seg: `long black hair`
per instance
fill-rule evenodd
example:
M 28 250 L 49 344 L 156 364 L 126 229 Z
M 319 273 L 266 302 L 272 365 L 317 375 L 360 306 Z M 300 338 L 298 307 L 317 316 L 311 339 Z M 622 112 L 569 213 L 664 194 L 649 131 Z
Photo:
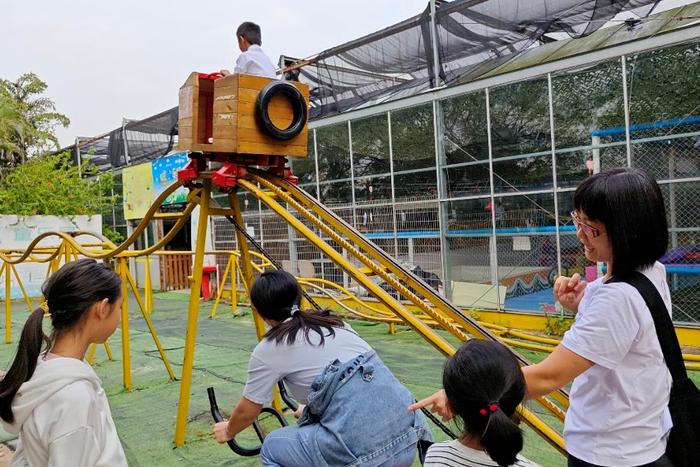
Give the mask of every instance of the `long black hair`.
M 655 180 L 644 171 L 632 168 L 620 168 L 599 173 L 586 179 L 578 186 L 574 195 L 574 206 L 577 211 L 585 213 L 589 218 L 603 223 L 612 246 L 612 274 L 626 274 L 639 268 L 653 265 L 666 251 L 668 244 L 668 228 L 663 197 L 659 186 Z
M 522 450 L 523 444 L 522 432 L 513 419 L 517 407 L 524 399 L 526 388 L 523 374 L 514 355 L 501 343 L 474 339 L 464 343 L 452 357 L 447 360 L 443 374 L 443 384 L 450 406 L 463 425 L 463 432 L 478 439 L 488 455 L 500 466 L 509 466 L 515 463 L 517 454 Z
M 42 287 L 42 293 L 46 300 L 53 330 L 52 337 L 75 327 L 93 304 L 106 298 L 110 303 L 114 303 L 121 296 L 121 280 L 108 266 L 91 259 L 82 259 L 63 266 L 46 280 Z M 52 340 L 43 333 L 42 323 L 45 310 L 41 307 L 33 311 L 23 327 L 15 357 L 7 373 L 0 383 L 0 418 L 9 423 L 14 423 L 14 416 L 11 406 L 13 400 L 21 385 L 32 377 L 44 342 L 49 349 Z
M 301 287 L 293 275 L 283 270 L 273 270 L 263 273 L 255 279 L 250 293 L 251 303 L 260 315 L 267 319 L 280 322 L 280 324 L 270 329 L 264 337 L 279 343 L 286 339 L 287 344 L 294 343 L 298 334 L 301 330 L 308 343 L 313 344 L 309 336 L 310 331 L 316 332 L 320 336 L 319 347 L 324 344 L 326 336 L 335 336 L 335 328 L 343 327 L 345 323 L 338 317 L 333 315 L 327 310 L 320 312 L 312 312 L 299 309 L 302 295 Z

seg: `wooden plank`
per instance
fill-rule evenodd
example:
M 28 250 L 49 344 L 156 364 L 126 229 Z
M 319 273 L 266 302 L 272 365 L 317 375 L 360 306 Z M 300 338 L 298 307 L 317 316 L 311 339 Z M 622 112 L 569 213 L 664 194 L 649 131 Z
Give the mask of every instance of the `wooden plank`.
M 306 156 L 307 154 L 307 146 L 291 145 L 283 145 L 257 142 L 241 141 L 239 140 L 236 148 L 236 152 L 242 154 L 256 154 L 275 155 Z
M 226 87 L 233 87 L 238 88 L 239 84 L 239 74 L 230 74 L 215 81 L 215 87 L 225 88 Z
M 237 135 L 237 128 L 235 127 L 219 126 L 215 126 L 213 130 L 213 137 L 215 142 L 219 139 L 224 139 L 235 140 Z
M 195 93 L 195 88 L 191 86 L 187 86 L 180 89 L 179 94 L 178 103 L 179 101 L 179 118 L 191 118 L 193 111 L 193 97 Z
M 239 128 L 237 137 L 240 142 L 245 142 L 267 144 L 277 147 L 296 146 L 302 146 L 306 147 L 308 143 L 307 135 L 307 131 L 303 130 L 300 134 L 289 140 L 280 140 L 274 139 L 270 136 L 256 129 L 251 129 Z
M 215 100 L 213 106 L 213 114 L 224 113 L 237 113 L 238 101 L 234 99 L 224 100 Z
M 231 113 L 222 112 L 213 114 L 213 126 L 230 127 L 234 127 L 237 125 L 238 117 L 237 113 Z
M 238 95 L 237 100 L 241 102 L 249 102 L 253 103 L 256 102 L 260 91 L 263 88 L 240 88 L 238 91 Z M 309 95 L 308 88 L 300 89 L 299 86 L 296 86 L 300 91 L 308 105 Z M 286 98 L 282 96 L 279 97 L 286 100 Z
M 242 74 L 238 74 L 238 87 L 242 89 L 244 88 L 251 89 L 261 89 L 267 84 L 274 79 L 269 78 L 251 75 Z
M 237 84 L 232 85 L 224 84 L 226 83 L 217 82 L 214 90 L 215 96 L 215 100 L 233 100 L 238 100 L 239 88 Z
M 178 150 L 182 151 L 191 150 L 192 146 L 192 140 L 179 137 L 177 146 Z
M 176 262 L 177 280 L 177 288 L 179 289 L 183 289 L 184 282 L 183 279 L 183 270 L 182 257 L 183 256 L 179 255 L 175 257 Z
M 191 151 L 212 152 L 220 152 L 235 153 L 237 141 L 235 139 L 223 138 L 216 138 L 212 144 L 193 144 L 191 147 Z
M 243 89 L 259 90 L 269 83 L 277 80 L 250 75 L 239 75 L 240 77 L 238 82 L 238 86 L 242 93 Z M 286 81 L 290 84 L 294 85 L 301 92 L 303 96 L 308 97 L 309 93 L 309 88 L 306 84 L 295 81 Z
M 172 261 L 169 256 L 165 258 L 167 258 L 166 265 L 166 290 L 171 290 L 173 285 L 173 265 Z

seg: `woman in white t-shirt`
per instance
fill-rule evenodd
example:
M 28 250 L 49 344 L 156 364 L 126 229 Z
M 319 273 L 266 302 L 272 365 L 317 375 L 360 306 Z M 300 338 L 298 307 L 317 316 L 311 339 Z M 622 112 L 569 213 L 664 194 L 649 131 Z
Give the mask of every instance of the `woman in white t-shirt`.
M 228 441 L 254 421 L 263 406 L 272 399 L 273 387 L 282 379 L 294 398 L 305 405 L 296 415 L 300 417 L 297 425 L 282 428 L 271 433 L 265 438 L 261 451 L 261 460 L 264 466 L 313 467 L 352 465 L 406 467 L 413 463 L 418 440 L 432 440 L 424 414 L 408 412 L 405 407 L 413 400 L 412 394 L 398 381 L 366 342 L 339 318 L 326 312 L 317 313 L 300 310 L 301 288 L 293 275 L 281 270 L 262 273 L 255 281 L 250 292 L 251 303 L 271 328 L 253 350 L 249 364 L 247 381 L 242 395 L 229 420 L 214 425 L 215 439 L 221 443 Z
M 640 294 L 631 285 L 621 282 L 607 283 L 612 276 L 640 270 L 655 285 L 670 312 L 671 302 L 664 266 L 657 261 L 666 252 L 668 237 L 664 201 L 658 184 L 646 173 L 638 169 L 623 168 L 600 173 L 585 180 L 578 186 L 574 196 L 574 210 L 571 214 L 588 260 L 607 263 L 607 275 L 587 284 L 577 275 L 558 278 L 554 286 L 554 296 L 566 308 L 577 313 L 574 324 L 549 357 L 537 364 L 523 368 L 529 398 L 537 398 L 563 387 L 573 380 L 564 431 L 570 467 L 634 467 L 673 467 L 665 453 L 668 434 L 672 424 L 668 408 L 671 385 L 671 377 L 665 363 L 650 312 Z M 423 405 L 435 404 L 435 410 L 448 417 L 451 413 L 440 392 L 423 401 Z

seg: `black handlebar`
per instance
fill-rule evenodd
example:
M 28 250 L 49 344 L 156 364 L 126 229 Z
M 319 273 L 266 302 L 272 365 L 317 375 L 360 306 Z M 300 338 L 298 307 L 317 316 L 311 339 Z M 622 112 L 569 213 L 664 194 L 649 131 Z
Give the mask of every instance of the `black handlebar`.
M 253 448 L 245 448 L 241 446 L 234 439 L 230 439 L 227 443 L 231 450 L 239 455 L 249 457 L 259 455 L 262 446 L 260 445 Z M 210 386 L 207 390 L 210 406 L 210 410 L 213 418 L 217 423 L 224 420 L 217 403 L 214 388 Z M 297 403 L 289 397 L 283 384 L 280 382 L 279 386 L 282 399 L 290 409 L 296 411 L 298 407 Z M 269 407 L 263 407 L 260 413 L 267 413 L 275 417 L 282 427 L 289 425 L 285 419 L 276 409 Z M 253 428 L 262 444 L 266 435 L 256 419 L 253 423 Z
M 242 448 L 234 439 L 230 439 L 227 443 L 231 450 L 240 455 L 245 457 L 260 455 L 261 445 L 254 448 Z M 212 416 L 217 423 L 224 420 L 217 403 L 215 393 L 213 387 L 208 387 L 207 392 L 210 405 L 210 409 Z M 261 438 L 262 432 L 256 421 L 254 425 L 255 430 L 261 440 L 265 437 L 263 435 Z

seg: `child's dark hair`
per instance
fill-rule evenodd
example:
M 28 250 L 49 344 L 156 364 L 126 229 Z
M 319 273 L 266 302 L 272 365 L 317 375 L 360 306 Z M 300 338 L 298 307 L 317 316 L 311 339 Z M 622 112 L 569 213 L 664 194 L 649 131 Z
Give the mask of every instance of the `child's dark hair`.
M 325 343 L 324 329 L 330 337 L 335 335 L 335 328 L 344 326 L 343 321 L 326 310 L 322 312 L 312 312 L 299 309 L 302 293 L 301 287 L 293 275 L 283 270 L 272 270 L 261 274 L 254 282 L 250 293 L 251 303 L 260 315 L 267 319 L 281 322 L 278 326 L 273 327 L 265 334 L 265 338 L 272 339 L 278 344 L 284 340 L 290 345 L 294 342 L 299 331 L 303 331 L 308 344 L 312 344 L 309 336 L 310 330 L 318 333 L 320 337 L 319 347 Z
M 516 462 L 516 457 L 523 447 L 523 438 L 521 430 L 513 420 L 513 415 L 525 396 L 526 388 L 523 374 L 514 355 L 500 343 L 475 339 L 465 342 L 452 357 L 447 360 L 443 374 L 443 386 L 452 409 L 463 425 L 463 432 L 478 439 L 488 455 L 500 466 L 510 466 Z
M 625 274 L 641 268 L 653 265 L 666 251 L 668 243 L 668 228 L 663 197 L 660 189 L 655 180 L 642 170 L 630 168 L 620 168 L 599 173 L 586 179 L 578 186 L 574 195 L 574 206 L 577 211 L 585 213 L 589 218 L 603 223 L 612 246 L 612 274 Z
M 236 33 L 237 37 L 241 36 L 245 38 L 250 44 L 255 44 L 261 47 L 261 30 L 260 26 L 255 23 L 251 22 L 243 22 L 238 28 Z
M 42 293 L 45 298 L 53 329 L 52 338 L 56 335 L 71 329 L 83 319 L 87 310 L 95 303 L 104 299 L 113 304 L 121 295 L 121 280 L 108 266 L 91 259 L 81 259 L 63 266 L 46 280 L 42 287 Z M 44 342 L 49 349 L 52 340 L 44 334 L 42 328 L 44 310 L 41 306 L 32 312 L 23 328 L 15 357 L 9 370 L 0 383 L 0 417 L 8 423 L 14 423 L 14 416 L 11 405 L 14 398 L 21 385 L 32 377 Z

